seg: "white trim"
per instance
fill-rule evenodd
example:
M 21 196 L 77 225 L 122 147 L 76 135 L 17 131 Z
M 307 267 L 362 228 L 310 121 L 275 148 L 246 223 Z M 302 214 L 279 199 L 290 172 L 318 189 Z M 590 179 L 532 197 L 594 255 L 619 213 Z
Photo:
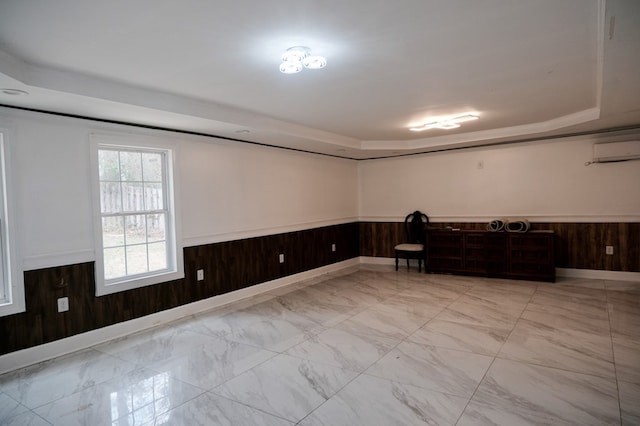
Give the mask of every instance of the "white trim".
M 601 117 L 599 104 L 594 107 L 550 119 L 550 120 L 507 127 L 483 130 L 479 131 L 407 140 L 361 140 L 361 150 L 383 150 L 387 149 L 395 151 L 428 148 L 441 149 L 445 147 L 469 147 L 482 146 L 484 141 L 549 132 L 555 130 L 595 120 Z
M 172 322 L 193 315 L 217 308 L 282 287 L 288 286 L 303 281 L 360 264 L 358 257 L 348 260 L 292 275 L 213 297 L 134 319 L 51 342 L 0 356 L 0 374 L 58 357 L 140 331 Z
M 512 217 L 525 218 L 533 223 L 537 222 L 580 223 L 606 223 L 610 222 L 617 223 L 640 222 L 640 215 L 618 215 L 576 214 L 564 214 L 564 215 L 513 213 L 511 214 L 479 215 L 428 215 L 431 223 L 446 222 L 484 222 L 488 223 L 497 218 L 508 218 Z M 358 220 L 364 222 L 404 222 L 404 216 L 381 215 L 379 216 L 361 216 Z
M 134 319 L 48 343 L 14 352 L 0 356 L 0 374 L 1 374 L 80 350 L 140 331 L 172 322 L 193 315 L 201 313 L 245 299 L 256 296 L 275 289 L 292 285 L 298 282 L 345 269 L 360 264 L 383 265 L 394 265 L 394 258 L 362 256 L 256 285 L 228 293 Z M 609 271 L 556 268 L 557 276 L 594 279 L 601 279 L 625 281 L 640 281 L 640 272 L 631 272 Z
M 93 208 L 93 221 L 95 248 L 95 288 L 97 297 L 146 286 L 153 285 L 184 278 L 183 245 L 181 231 L 181 220 L 179 198 L 179 175 L 177 165 L 177 160 L 179 147 L 177 142 L 155 137 L 142 137 L 131 134 L 122 134 L 90 133 L 90 155 Z M 126 276 L 119 280 L 114 280 L 107 283 L 104 276 L 102 229 L 102 218 L 100 202 L 99 157 L 99 151 L 104 147 L 124 151 L 139 150 L 163 153 L 165 170 L 164 178 L 165 182 L 163 198 L 166 204 L 167 226 L 166 224 L 167 270 L 148 273 L 136 276 Z
M 24 270 L 32 270 L 53 267 L 57 267 L 63 265 L 68 265 L 95 261 L 95 256 L 94 249 L 83 249 L 85 250 L 80 250 L 37 255 L 25 257 L 23 261 Z
M 395 258 L 381 257 L 374 257 L 362 256 L 359 258 L 361 264 L 367 264 L 378 265 L 391 266 L 395 269 Z M 399 258 L 399 266 L 398 270 L 407 270 L 406 263 L 407 259 L 403 258 Z M 412 270 L 418 267 L 418 259 L 409 259 Z M 425 266 L 423 261 L 423 274 Z
M 556 277 L 576 278 L 595 279 L 615 281 L 625 281 L 640 282 L 640 272 L 614 271 L 585 269 L 565 268 L 556 268 Z M 359 259 L 360 263 L 380 265 L 395 265 L 395 259 L 386 257 L 373 257 L 361 256 Z M 400 261 L 404 264 L 404 259 Z
M 333 220 L 307 222 L 284 226 L 197 236 L 183 237 L 183 247 L 189 247 L 270 235 L 277 233 L 293 232 L 327 226 L 345 224 L 355 222 L 404 222 L 404 216 L 390 216 L 375 216 L 349 217 Z M 494 215 L 472 216 L 457 215 L 443 216 L 429 216 L 431 223 L 454 222 L 473 222 L 488 223 L 493 219 L 505 217 L 521 217 L 526 218 L 533 223 L 539 222 L 574 223 L 627 223 L 640 222 L 640 215 L 536 215 L 514 214 L 512 215 Z M 95 254 L 93 249 L 82 250 L 36 255 L 25 257 L 23 262 L 24 270 L 30 270 L 95 261 Z
M 386 265 L 395 265 L 395 258 L 380 257 L 376 257 L 360 256 L 359 259 L 359 263 L 363 264 Z
M 20 216 L 16 214 L 17 208 L 14 174 L 12 161 L 14 145 L 17 140 L 14 129 L 3 126 L 0 129 L 0 174 L 4 173 L 0 180 L 4 187 L 0 187 L 0 197 L 5 197 L 0 203 L 0 208 L 3 208 L 6 215 L 0 225 L 2 229 L 1 235 L 4 235 L 6 252 L 3 254 L 7 263 L 6 268 L 7 289 L 10 293 L 10 303 L 0 306 L 0 316 L 10 315 L 26 311 L 26 304 L 24 284 L 24 276 L 21 258 L 21 244 L 19 240 Z
M 305 222 L 289 225 L 264 228 L 260 228 L 216 234 L 183 237 L 183 243 L 185 247 L 216 243 L 264 236 L 268 236 L 276 234 L 306 230 L 328 226 L 346 224 L 359 221 L 357 217 L 347 217 L 339 219 L 317 221 Z
M 556 276 L 561 277 L 593 279 L 598 279 L 616 281 L 625 281 L 640 282 L 640 272 L 615 271 L 583 269 L 563 268 L 556 268 Z
M 358 217 L 347 217 L 342 219 L 319 221 L 307 222 L 291 225 L 225 233 L 187 237 L 183 237 L 182 242 L 182 247 L 191 247 L 201 245 L 265 236 L 269 236 L 274 234 L 307 230 L 328 226 L 338 225 L 358 222 Z M 95 261 L 95 252 L 92 247 L 91 249 L 87 249 L 46 254 L 41 254 L 25 257 L 23 261 L 24 270 L 32 270 Z

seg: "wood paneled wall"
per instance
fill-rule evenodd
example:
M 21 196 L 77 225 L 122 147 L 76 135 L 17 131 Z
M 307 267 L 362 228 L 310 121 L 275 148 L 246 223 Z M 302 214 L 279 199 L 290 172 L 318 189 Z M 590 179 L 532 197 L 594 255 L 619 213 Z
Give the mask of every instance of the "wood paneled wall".
M 404 239 L 404 224 L 393 222 L 360 222 L 199 246 L 184 248 L 185 278 L 179 280 L 95 298 L 94 262 L 55 267 L 24 272 L 27 312 L 0 318 L 0 354 L 4 354 L 165 310 L 253 285 L 360 256 L 394 257 L 393 247 Z M 553 229 L 556 233 L 556 267 L 586 269 L 640 272 L 640 223 L 533 223 L 531 229 Z M 438 227 L 450 226 L 463 229 L 485 229 L 486 223 L 436 223 Z M 65 313 L 57 313 L 57 298 L 69 296 L 70 310 Z M 205 281 L 196 282 L 196 269 L 205 269 Z M 614 245 L 615 252 L 612 257 L 605 254 L 605 245 Z M 285 264 L 280 264 L 277 258 L 280 253 L 285 254 Z M 337 251 L 332 253 L 330 245 L 335 243 Z
M 556 232 L 556 267 L 569 268 L 617 271 L 640 272 L 640 223 L 533 223 L 533 229 L 550 229 Z M 608 244 L 614 247 L 614 255 L 606 255 L 605 248 Z
M 260 283 L 356 257 L 359 255 L 358 223 L 350 223 L 307 230 L 185 248 L 184 252 L 185 272 L 184 279 L 99 297 L 95 297 L 94 266 L 93 262 L 35 270 L 25 272 L 26 312 L 0 318 L 0 354 L 4 354 L 165 310 Z M 70 311 L 63 313 L 57 313 L 57 298 L 69 297 Z M 200 282 L 196 280 L 196 269 L 205 269 L 205 280 Z M 280 264 L 277 257 L 282 252 L 285 256 L 285 262 Z M 331 244 L 336 244 L 336 252 L 331 252 Z
M 603 270 L 617 271 L 640 272 L 640 223 L 532 223 L 532 230 L 550 229 L 556 232 L 555 247 L 555 267 L 567 268 Z M 360 222 L 360 256 L 389 257 L 394 257 L 393 247 L 404 239 L 404 229 L 402 223 L 389 222 Z M 450 226 L 454 228 L 481 230 L 486 229 L 486 223 L 433 223 L 433 227 L 441 227 Z M 614 246 L 614 255 L 605 255 L 605 248 L 608 244 Z

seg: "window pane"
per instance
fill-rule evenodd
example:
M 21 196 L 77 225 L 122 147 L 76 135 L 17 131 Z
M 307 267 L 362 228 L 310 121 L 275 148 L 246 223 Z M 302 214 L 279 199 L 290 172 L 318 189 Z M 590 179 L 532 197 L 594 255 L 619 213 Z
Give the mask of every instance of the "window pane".
M 141 153 L 137 152 L 132 152 L 120 151 L 120 165 L 121 179 L 124 181 L 142 181 L 142 170 Z
M 103 150 L 99 150 L 99 177 L 100 181 L 120 181 L 120 174 L 118 152 L 116 151 Z
M 103 247 L 109 247 L 122 246 L 125 244 L 124 233 L 124 218 L 119 216 L 115 217 L 102 217 L 102 229 Z
M 122 211 L 121 199 L 121 188 L 120 183 L 105 182 L 101 182 L 100 185 L 101 213 L 117 213 Z
M 170 208 L 171 194 L 167 192 L 170 188 L 166 180 L 170 170 L 167 165 L 168 151 L 165 150 L 132 146 L 128 147 L 98 143 L 98 156 L 101 220 L 103 245 L 97 249 L 103 251 L 103 256 L 105 273 L 104 280 L 114 285 L 107 290 L 102 286 L 97 292 L 112 293 L 121 288 L 130 288 L 157 282 L 157 277 L 165 273 L 177 273 L 175 256 L 179 256 L 173 246 L 173 213 Z
M 143 171 L 144 182 L 162 182 L 162 155 L 158 153 L 142 153 Z
M 165 231 L 165 226 L 166 214 L 152 214 L 147 216 L 147 237 L 149 242 L 153 242 L 162 241 L 166 240 Z
M 143 187 L 142 183 L 138 182 L 122 182 L 123 200 L 123 211 L 128 212 L 145 211 L 144 200 L 144 196 Z
M 163 187 L 162 183 L 145 183 L 144 186 L 145 190 L 144 190 L 146 210 L 148 211 L 159 210 L 164 210 L 163 195 Z
M 146 243 L 146 230 L 145 215 L 125 215 L 126 231 L 126 245 L 138 244 Z
M 143 273 L 148 272 L 147 253 L 147 245 L 136 245 L 134 246 L 127 246 L 126 250 L 127 266 L 127 275 L 139 274 Z
M 126 276 L 125 259 L 125 252 L 124 247 L 119 247 L 117 248 L 110 248 L 104 249 L 104 267 L 105 279 L 108 280 L 112 279 Z
M 152 271 L 162 270 L 167 268 L 167 261 L 166 242 L 156 242 L 148 245 L 149 261 L 149 270 Z

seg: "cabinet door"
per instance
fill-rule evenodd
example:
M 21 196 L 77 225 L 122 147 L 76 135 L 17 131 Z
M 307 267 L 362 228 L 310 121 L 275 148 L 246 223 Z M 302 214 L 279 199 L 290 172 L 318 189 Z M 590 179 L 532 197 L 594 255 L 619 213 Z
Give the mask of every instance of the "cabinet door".
M 517 277 L 524 278 L 554 280 L 555 276 L 553 242 L 554 234 L 550 233 L 530 233 L 528 234 L 511 234 L 509 240 L 510 240 L 509 255 L 509 273 Z
M 508 255 L 507 254 L 507 239 L 505 233 L 488 233 L 486 241 L 485 252 L 487 267 L 487 275 L 493 277 L 498 277 L 503 275 L 508 269 L 507 264 Z
M 432 271 L 447 272 L 459 271 L 463 269 L 463 247 L 462 234 L 454 231 L 431 231 L 427 233 L 427 269 Z
M 506 239 L 505 234 L 501 233 L 477 232 L 470 232 L 465 234 L 464 239 L 464 263 L 465 271 L 471 273 L 492 276 L 499 276 L 505 272 L 506 268 Z
M 464 267 L 465 271 L 470 273 L 485 274 L 487 271 L 486 248 L 486 233 L 482 232 L 470 232 L 464 234 Z

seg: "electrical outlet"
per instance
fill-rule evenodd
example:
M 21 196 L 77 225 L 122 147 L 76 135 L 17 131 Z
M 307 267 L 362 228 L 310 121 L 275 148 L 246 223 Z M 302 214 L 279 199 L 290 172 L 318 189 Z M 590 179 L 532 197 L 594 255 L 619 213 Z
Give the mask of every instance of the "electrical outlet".
M 202 269 L 198 269 L 197 272 L 197 281 L 203 281 L 204 279 L 204 270 Z
M 68 297 L 65 297 L 57 299 L 58 311 L 59 312 L 67 312 L 69 309 L 69 302 Z
M 331 247 L 331 251 L 334 252 L 336 251 L 336 244 L 332 244 Z
M 613 255 L 614 253 L 614 247 L 612 246 L 606 246 L 606 255 Z
M 284 258 L 284 254 L 279 254 L 279 263 L 284 263 L 285 259 Z

